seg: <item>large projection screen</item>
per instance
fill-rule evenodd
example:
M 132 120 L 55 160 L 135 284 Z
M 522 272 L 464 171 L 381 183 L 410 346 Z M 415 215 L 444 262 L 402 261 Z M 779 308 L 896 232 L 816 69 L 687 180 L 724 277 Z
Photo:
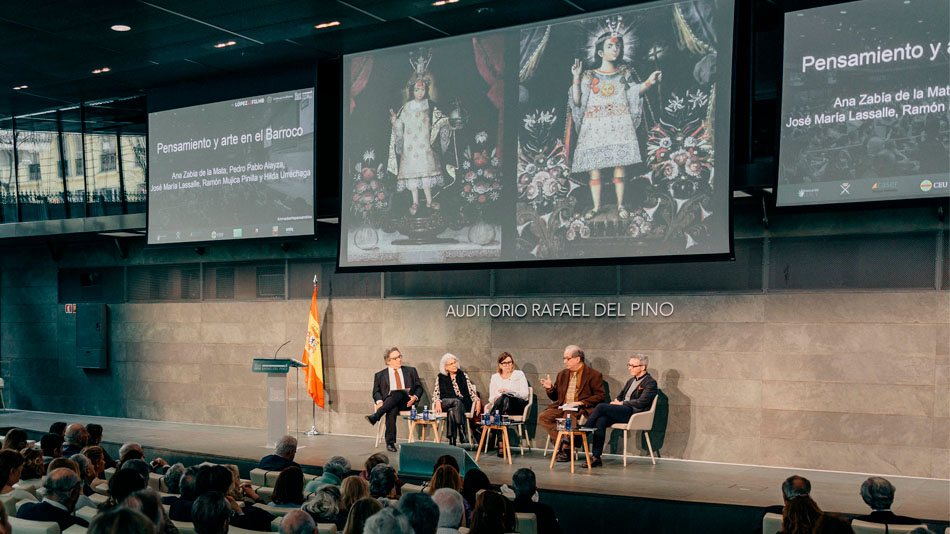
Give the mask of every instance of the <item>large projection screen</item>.
M 172 244 L 272 237 L 310 236 L 314 234 L 314 89 L 306 88 L 151 113 L 148 124 L 149 143 L 147 232 L 149 245 Z
M 340 269 L 401 269 L 425 266 L 546 261 L 635 261 L 659 258 L 728 256 L 731 252 L 730 181 L 730 134 L 734 8 L 732 1 L 701 0 L 685 2 L 657 2 L 544 23 L 344 56 Z
M 950 3 L 946 0 L 866 0 L 786 13 L 782 100 L 780 160 L 777 189 L 777 206 L 842 203 L 919 198 L 950 197 L 950 136 L 948 132 L 948 109 L 950 98 Z

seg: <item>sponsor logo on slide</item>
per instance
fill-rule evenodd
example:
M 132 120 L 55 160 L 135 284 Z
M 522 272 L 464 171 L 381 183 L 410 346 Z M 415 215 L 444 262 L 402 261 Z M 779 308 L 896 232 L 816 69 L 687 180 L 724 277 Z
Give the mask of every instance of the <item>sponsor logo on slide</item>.
M 933 187 L 935 189 L 944 189 L 948 188 L 949 185 L 950 187 L 950 182 L 946 181 L 943 181 L 939 182 L 934 182 Z
M 234 228 L 233 231 L 233 237 L 235 238 L 239 238 L 243 237 L 243 229 L 241 228 Z
M 840 184 L 841 190 L 841 191 L 838 196 L 849 195 L 850 195 L 850 188 L 851 184 L 847 182 Z
M 799 198 L 816 198 L 819 196 L 820 190 L 819 188 L 812 188 L 808 189 L 802 188 L 799 189 L 797 194 Z
M 933 183 L 929 180 L 923 180 L 920 184 L 920 188 L 923 192 L 927 192 L 931 190 L 933 186 Z
M 216 231 L 212 231 L 211 233 L 211 237 L 212 239 L 216 239 L 218 236 L 217 232 Z
M 272 227 L 272 235 L 275 236 L 279 235 L 279 226 L 276 225 Z
M 871 188 L 873 192 L 894 192 L 898 190 L 898 182 L 895 180 L 889 180 L 887 181 L 881 181 L 875 182 Z

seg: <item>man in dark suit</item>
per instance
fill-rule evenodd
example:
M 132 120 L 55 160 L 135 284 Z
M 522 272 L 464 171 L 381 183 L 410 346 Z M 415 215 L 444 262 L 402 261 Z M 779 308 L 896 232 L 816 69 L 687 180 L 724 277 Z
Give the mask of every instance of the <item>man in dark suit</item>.
M 626 423 L 633 414 L 649 410 L 658 390 L 656 380 L 647 372 L 648 356 L 636 354 L 629 359 L 628 368 L 631 376 L 618 396 L 612 402 L 598 404 L 588 419 L 586 426 L 595 429 L 593 433 L 592 457 L 591 464 L 593 468 L 602 466 L 601 456 L 603 451 L 607 427 L 616 423 Z
M 51 472 L 44 483 L 47 494 L 41 503 L 24 503 L 17 512 L 17 518 L 29 520 L 55 522 L 59 525 L 61 532 L 73 525 L 79 525 L 83 527 L 88 527 L 88 522 L 72 515 L 76 503 L 79 498 L 81 490 L 81 481 L 79 477 L 71 468 L 58 468 Z
M 913 525 L 922 524 L 919 519 L 894 514 L 890 509 L 894 501 L 895 488 L 888 480 L 881 477 L 872 476 L 862 483 L 860 492 L 864 502 L 873 510 L 870 514 L 854 518 L 858 520 L 882 524 L 907 525 Z
M 275 449 L 275 453 L 262 458 L 259 464 L 258 468 L 270 471 L 281 471 L 286 468 L 291 466 L 300 467 L 294 460 L 298 444 L 297 440 L 294 436 L 288 435 L 284 435 L 278 442 Z
M 537 534 L 558 534 L 562 532 L 553 508 L 548 505 L 538 502 L 534 502 L 532 498 L 537 490 L 535 473 L 531 469 L 521 468 L 514 473 L 512 479 L 512 486 L 515 496 L 513 503 L 516 513 L 532 513 L 536 515 Z
M 385 429 L 386 449 L 391 452 L 397 452 L 396 443 L 396 419 L 400 410 L 408 409 L 419 400 L 423 392 L 423 388 L 417 372 L 414 368 L 402 365 L 402 356 L 398 348 L 392 347 L 383 352 L 387 368 L 375 373 L 372 397 L 376 404 L 376 410 L 373 414 L 366 417 L 370 424 L 374 425 L 385 416 Z
M 75 454 L 79 454 L 86 445 L 88 440 L 88 433 L 86 429 L 83 425 L 74 423 L 68 426 L 65 431 L 64 438 L 64 444 L 62 448 L 62 455 L 67 458 Z
M 584 352 L 577 345 L 571 345 L 565 348 L 563 355 L 564 369 L 558 373 L 553 383 L 549 375 L 539 380 L 550 400 L 556 401 L 538 416 L 539 424 L 547 431 L 552 441 L 557 439 L 556 418 L 565 417 L 565 413 L 570 413 L 576 422 L 581 415 L 589 416 L 594 407 L 605 400 L 602 373 L 586 365 Z M 568 453 L 568 441 L 566 440 L 558 445 L 559 449 L 556 458 L 560 462 L 570 461 Z M 577 411 L 565 411 L 562 407 L 576 407 Z

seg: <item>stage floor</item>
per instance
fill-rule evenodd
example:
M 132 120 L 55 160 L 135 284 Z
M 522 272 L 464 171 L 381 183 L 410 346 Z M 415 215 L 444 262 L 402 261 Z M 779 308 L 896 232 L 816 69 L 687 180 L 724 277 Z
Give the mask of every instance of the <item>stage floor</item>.
M 850 514 L 864 514 L 868 511 L 859 494 L 860 485 L 870 474 L 715 463 L 658 458 L 655 466 L 648 457 L 629 458 L 625 468 L 619 456 L 604 455 L 604 467 L 588 471 L 585 466 L 572 475 L 567 464 L 556 464 L 553 470 L 548 467 L 550 456 L 543 458 L 540 447 L 526 452 L 522 458 L 513 447 L 513 465 L 491 454 L 480 458 L 479 466 L 495 484 L 510 483 L 513 472 L 522 467 L 531 467 L 536 473 L 539 488 L 543 490 L 631 496 L 654 499 L 755 507 L 781 504 L 781 483 L 788 475 L 799 474 L 812 482 L 812 496 L 824 510 Z M 0 426 L 44 432 L 55 421 L 98 423 L 104 427 L 104 441 L 113 443 L 136 441 L 149 448 L 179 452 L 183 455 L 208 455 L 236 458 L 255 462 L 273 451 L 265 445 L 264 429 L 240 428 L 12 410 L 0 411 Z M 885 475 L 897 488 L 896 499 L 893 509 L 895 513 L 944 523 L 950 520 L 950 480 L 893 476 Z M 338 435 L 307 436 L 300 434 L 297 461 L 303 465 L 321 466 L 332 455 L 344 455 L 356 469 L 374 452 L 385 452 L 385 447 L 374 448 L 374 437 Z M 398 467 L 398 454 L 389 454 L 394 466 Z

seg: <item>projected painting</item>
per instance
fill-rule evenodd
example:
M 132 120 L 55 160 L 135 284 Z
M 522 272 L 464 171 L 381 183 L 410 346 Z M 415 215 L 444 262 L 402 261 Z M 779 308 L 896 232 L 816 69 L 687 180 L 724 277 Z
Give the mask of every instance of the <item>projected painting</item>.
M 517 255 L 519 259 L 581 257 L 642 256 L 728 252 L 728 151 L 717 154 L 717 136 L 728 136 L 728 119 L 717 125 L 717 115 L 728 117 L 730 54 L 722 54 L 717 27 L 731 25 L 732 9 L 717 11 L 715 2 L 688 2 L 623 11 L 554 25 L 526 28 L 520 31 L 520 123 L 517 178 Z
M 344 132 L 343 223 L 341 264 L 365 265 L 495 261 L 500 259 L 503 235 L 501 226 L 503 197 L 514 193 L 504 178 L 502 152 L 502 112 L 504 105 L 502 85 L 505 38 L 497 33 L 438 42 L 346 58 L 345 67 L 349 102 L 344 104 Z

